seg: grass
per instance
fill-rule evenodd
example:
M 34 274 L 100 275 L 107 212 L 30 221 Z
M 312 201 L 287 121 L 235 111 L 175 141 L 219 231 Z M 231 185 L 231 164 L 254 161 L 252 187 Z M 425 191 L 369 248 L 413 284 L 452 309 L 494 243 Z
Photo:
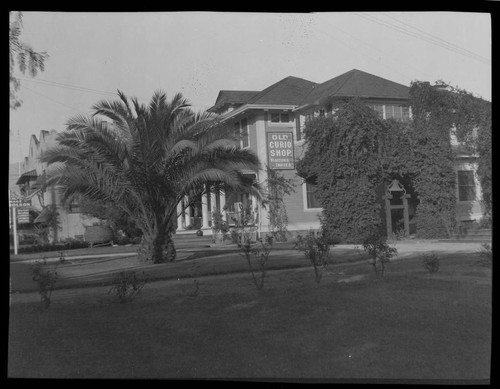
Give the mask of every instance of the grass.
M 474 255 L 458 255 L 442 257 L 440 271 L 431 275 L 425 272 L 419 258 L 397 261 L 389 264 L 385 278 L 375 278 L 368 263 L 344 265 L 329 269 L 320 286 L 316 287 L 312 267 L 269 272 L 263 292 L 256 291 L 248 274 L 199 277 L 200 294 L 193 297 L 193 279 L 172 280 L 148 284 L 132 303 L 119 305 L 105 287 L 54 291 L 51 308 L 40 314 L 34 302 L 13 303 L 10 308 L 8 377 L 87 378 L 194 378 L 307 380 L 316 379 L 433 379 L 455 380 L 488 379 L 491 345 L 491 269 L 479 266 Z

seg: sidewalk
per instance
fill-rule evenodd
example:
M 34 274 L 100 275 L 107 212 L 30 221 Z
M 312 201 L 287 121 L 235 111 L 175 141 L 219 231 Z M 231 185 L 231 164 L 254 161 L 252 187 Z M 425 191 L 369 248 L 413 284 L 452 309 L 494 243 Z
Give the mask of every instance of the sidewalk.
M 135 251 L 112 252 L 113 248 L 100 254 L 74 255 L 67 255 L 65 263 L 59 264 L 57 258 L 48 260 L 50 268 L 57 270 L 58 278 L 55 289 L 69 289 L 96 286 L 109 285 L 115 274 L 124 271 L 135 271 L 153 281 L 199 277 L 214 275 L 239 273 L 248 271 L 246 262 L 235 245 L 231 245 L 216 247 L 206 247 L 206 242 L 197 241 L 198 244 L 187 243 L 178 248 L 176 262 L 159 264 L 140 263 L 137 259 Z M 433 241 L 405 241 L 392 244 L 398 251 L 398 256 L 393 259 L 400 260 L 416 256 L 424 252 L 435 252 L 440 254 L 467 253 L 473 254 L 481 250 L 481 243 L 457 243 Z M 267 266 L 268 271 L 305 267 L 311 265 L 301 253 L 293 249 L 293 245 L 289 243 L 276 243 L 270 256 Z M 35 259 L 18 259 L 11 262 L 11 293 L 22 293 L 36 291 L 36 284 L 32 281 L 30 265 Z M 337 245 L 330 250 L 335 263 L 355 263 L 369 260 L 361 245 Z

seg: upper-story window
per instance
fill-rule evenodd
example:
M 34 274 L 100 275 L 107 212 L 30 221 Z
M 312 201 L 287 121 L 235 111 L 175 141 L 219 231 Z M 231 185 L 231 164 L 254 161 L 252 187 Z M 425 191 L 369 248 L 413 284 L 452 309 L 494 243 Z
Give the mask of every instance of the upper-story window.
M 240 141 L 240 147 L 243 148 L 249 147 L 249 133 L 248 122 L 247 118 L 243 118 L 242 120 L 234 123 L 234 126 L 235 134 L 239 134 L 241 136 Z
M 367 105 L 376 112 L 380 118 L 387 119 L 393 119 L 399 121 L 409 121 L 409 107 L 405 105 L 397 104 L 384 104 L 373 103 Z
M 271 112 L 270 115 L 270 122 L 273 123 L 286 123 L 286 124 L 290 123 L 293 119 L 292 115 L 290 113 L 284 112 L 280 113 L 276 112 Z

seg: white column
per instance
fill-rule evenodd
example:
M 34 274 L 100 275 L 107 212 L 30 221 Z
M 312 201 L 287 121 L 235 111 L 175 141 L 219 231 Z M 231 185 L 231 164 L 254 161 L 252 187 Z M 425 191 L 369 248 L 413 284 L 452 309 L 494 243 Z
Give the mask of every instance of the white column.
M 182 230 L 183 228 L 183 224 L 182 205 L 182 201 L 178 203 L 177 208 L 177 230 Z
M 220 210 L 222 214 L 223 218 L 223 220 L 226 220 L 226 212 L 224 209 L 226 202 L 225 198 L 225 194 L 224 192 L 220 192 L 219 197 L 220 195 Z
M 209 221 L 208 202 L 208 197 L 206 193 L 203 193 L 202 196 L 202 229 L 210 228 L 209 227 Z
M 184 210 L 185 222 L 186 223 L 185 225 L 186 227 L 190 225 L 191 224 L 190 217 L 190 207 L 188 207 Z M 187 205 L 189 202 L 187 195 L 185 198 L 185 204 Z
M 213 211 L 217 206 L 216 203 L 216 193 L 214 192 L 210 192 L 210 199 L 211 205 L 210 203 L 211 210 L 210 208 L 211 216 Z

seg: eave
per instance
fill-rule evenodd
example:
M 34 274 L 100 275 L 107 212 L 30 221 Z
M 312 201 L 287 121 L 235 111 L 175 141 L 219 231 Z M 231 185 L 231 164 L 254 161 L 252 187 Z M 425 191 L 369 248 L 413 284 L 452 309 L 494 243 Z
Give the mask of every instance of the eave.
M 257 104 L 246 104 L 220 117 L 221 120 L 224 121 L 237 116 L 249 110 L 285 110 L 292 111 L 297 107 L 294 105 L 279 105 Z

